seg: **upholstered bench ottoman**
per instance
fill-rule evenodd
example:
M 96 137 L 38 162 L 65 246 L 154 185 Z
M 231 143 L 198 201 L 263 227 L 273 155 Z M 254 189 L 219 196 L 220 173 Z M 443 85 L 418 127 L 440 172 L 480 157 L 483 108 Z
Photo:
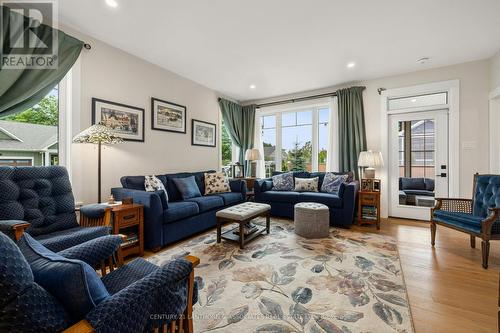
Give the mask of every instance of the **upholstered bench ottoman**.
M 297 203 L 294 207 L 294 217 L 295 233 L 300 236 L 307 238 L 324 238 L 329 236 L 329 208 L 325 205 L 317 203 L 307 202 Z

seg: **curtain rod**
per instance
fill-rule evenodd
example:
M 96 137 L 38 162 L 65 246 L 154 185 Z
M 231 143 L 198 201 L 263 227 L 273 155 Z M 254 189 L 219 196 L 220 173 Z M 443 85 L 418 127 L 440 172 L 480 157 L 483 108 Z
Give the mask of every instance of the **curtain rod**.
M 303 97 L 278 101 L 274 102 L 265 103 L 256 105 L 256 108 L 260 108 L 279 105 L 293 103 L 302 101 L 315 99 L 327 97 L 332 97 L 337 96 L 337 92 L 333 92 L 329 93 L 314 95 Z

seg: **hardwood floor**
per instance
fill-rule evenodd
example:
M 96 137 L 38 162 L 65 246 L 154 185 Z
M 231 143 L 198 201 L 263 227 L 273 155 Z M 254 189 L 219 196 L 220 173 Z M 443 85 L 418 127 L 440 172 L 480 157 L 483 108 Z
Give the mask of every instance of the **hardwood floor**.
M 430 223 L 391 218 L 382 220 L 380 232 L 373 227 L 353 227 L 353 229 L 365 232 L 386 234 L 396 238 L 408 293 L 416 333 L 489 333 L 498 332 L 497 323 L 499 283 L 500 261 L 500 241 L 491 241 L 489 268 L 485 271 L 481 265 L 480 240 L 476 241 L 476 249 L 470 248 L 470 239 L 468 235 L 446 228 L 438 226 L 436 238 L 436 244 L 433 249 L 430 244 Z M 148 257 L 155 254 L 148 251 L 144 257 Z
M 416 333 L 468 333 L 497 332 L 498 295 L 499 290 L 500 252 L 500 241 L 491 241 L 489 268 L 485 271 L 481 265 L 480 240 L 475 249 L 470 248 L 469 235 L 446 228 L 438 226 L 436 240 L 436 244 L 434 250 L 430 244 L 430 228 L 428 222 L 421 222 L 390 218 L 382 221 L 380 233 L 392 236 L 397 239 L 401 262 L 407 287 Z M 378 232 L 372 227 L 354 227 L 358 230 L 366 232 Z

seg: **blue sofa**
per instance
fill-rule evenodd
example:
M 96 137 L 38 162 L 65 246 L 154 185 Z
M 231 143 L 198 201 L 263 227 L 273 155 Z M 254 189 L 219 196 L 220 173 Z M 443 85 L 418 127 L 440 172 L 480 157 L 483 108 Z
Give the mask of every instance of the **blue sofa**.
M 164 185 L 168 194 L 168 202 L 163 194 L 158 192 L 146 192 L 144 185 L 145 176 L 125 176 L 121 178 L 122 188 L 113 188 L 112 193 L 117 200 L 121 200 L 126 197 L 131 197 L 135 203 L 144 204 L 144 226 L 145 248 L 156 250 L 163 246 L 216 226 L 216 220 L 215 213 L 219 210 L 243 202 L 246 197 L 246 183 L 242 180 L 231 180 L 229 184 L 232 192 L 217 194 L 182 200 L 181 194 L 172 179 L 194 176 L 201 194 L 205 193 L 204 172 L 185 172 L 171 174 L 157 175 Z M 206 172 L 216 172 L 212 170 Z
M 312 202 L 324 204 L 328 206 L 330 211 L 330 225 L 335 225 L 345 227 L 352 226 L 354 218 L 356 205 L 356 199 L 359 186 L 359 181 L 352 181 L 341 185 L 338 195 L 320 192 L 312 192 L 274 191 L 273 188 L 272 178 L 268 178 L 257 180 L 254 184 L 255 202 L 266 203 L 271 205 L 271 215 L 289 218 L 293 218 L 294 214 L 294 204 L 301 202 Z M 324 172 L 316 172 L 312 173 L 306 172 L 293 172 L 294 178 L 310 178 L 319 177 L 319 189 L 321 189 L 325 174 Z M 272 174 L 279 174 L 279 171 Z

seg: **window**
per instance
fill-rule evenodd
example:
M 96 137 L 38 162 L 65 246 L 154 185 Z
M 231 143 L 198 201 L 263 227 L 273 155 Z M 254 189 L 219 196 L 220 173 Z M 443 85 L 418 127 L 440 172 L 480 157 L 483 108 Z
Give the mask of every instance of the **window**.
M 448 92 L 441 92 L 443 93 L 438 93 L 416 96 L 407 97 L 399 98 L 393 98 L 388 100 L 388 110 L 394 110 L 411 108 L 428 106 L 443 105 L 448 103 Z
M 224 123 L 224 120 L 222 120 L 221 129 L 221 148 L 222 162 L 222 166 L 223 172 L 227 175 L 229 175 L 230 171 L 230 165 L 232 161 L 232 142 L 226 127 Z
M 330 116 L 330 109 L 328 104 L 312 107 L 307 107 L 290 111 L 281 111 L 270 113 L 264 112 L 260 115 L 261 131 L 261 138 L 264 154 L 265 177 L 270 177 L 273 171 L 326 171 L 327 155 L 332 152 L 329 148 L 330 128 L 329 120 Z
M 276 115 L 271 115 L 267 116 L 262 116 L 262 138 L 264 157 L 265 177 L 270 177 L 275 170 L 276 172 L 276 162 L 277 158 L 276 145 Z
M 434 179 L 435 165 L 434 156 L 435 151 L 434 142 L 435 135 L 434 130 L 434 120 L 426 119 L 428 120 L 405 121 L 399 122 L 399 177 L 427 178 Z
M 0 119 L 0 165 L 31 166 L 29 165 L 37 166 L 58 165 L 59 159 L 59 141 L 58 137 L 59 121 L 59 90 L 57 85 L 52 91 L 37 104 L 30 108 L 17 114 L 6 116 Z

